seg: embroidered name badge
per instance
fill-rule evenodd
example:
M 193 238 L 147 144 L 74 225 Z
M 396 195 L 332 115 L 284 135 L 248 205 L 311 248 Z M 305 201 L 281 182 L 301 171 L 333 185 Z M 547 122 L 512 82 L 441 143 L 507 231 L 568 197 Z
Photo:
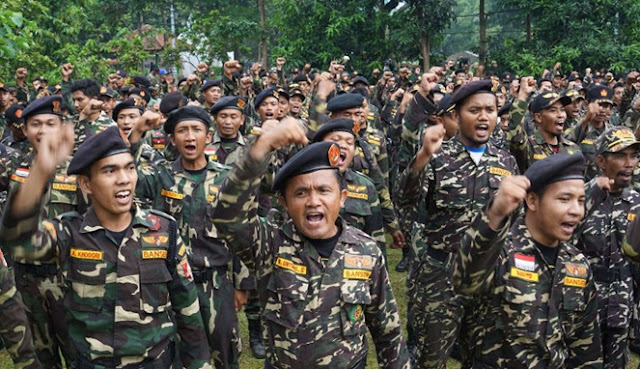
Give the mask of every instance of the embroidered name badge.
M 26 168 L 19 168 L 11 175 L 11 179 L 15 181 L 23 183 L 25 182 L 27 177 L 29 176 L 30 170 Z
M 368 200 L 368 194 L 366 193 L 360 193 L 349 191 L 347 191 L 347 196 L 353 198 L 359 199 Z
M 180 193 L 175 192 L 164 189 L 161 190 L 161 195 L 166 197 L 174 199 L 181 200 L 183 199 L 185 195 Z
M 167 257 L 167 250 L 142 250 L 142 258 L 145 259 L 166 259 Z
M 101 251 L 87 250 L 71 248 L 70 253 L 71 257 L 79 259 L 92 260 L 103 260 L 103 252 Z
M 530 272 L 519 269 L 515 267 L 513 267 L 512 266 L 510 275 L 513 277 L 521 279 L 532 282 L 538 282 L 539 278 L 539 274 L 535 272 Z
M 306 266 L 296 264 L 289 260 L 284 259 L 280 257 L 278 257 L 275 264 L 279 267 L 290 270 L 296 273 L 297 274 L 304 275 L 308 272 Z
M 541 160 L 547 157 L 547 155 L 545 154 L 534 154 L 533 157 L 534 160 Z
M 346 254 L 344 257 L 344 267 L 350 269 L 366 269 L 371 270 L 373 266 L 373 259 L 371 256 Z
M 490 167 L 490 173 L 492 174 L 496 174 L 502 176 L 510 176 L 511 174 L 509 171 L 502 168 L 496 167 Z
M 343 274 L 343 278 L 350 279 L 354 279 L 365 280 L 369 279 L 372 273 L 370 270 L 350 269 L 344 269 Z
M 585 139 L 580 143 L 587 145 L 593 145 L 594 143 L 594 141 L 593 140 Z
M 65 191 L 74 192 L 78 189 L 76 184 L 64 183 L 58 183 L 54 182 L 52 185 L 52 189 L 54 190 Z
M 582 278 L 577 278 L 573 277 L 565 276 L 564 281 L 564 285 L 569 286 L 584 288 L 586 287 L 587 280 Z
M 628 221 L 634 221 L 636 218 L 636 214 L 630 213 L 629 213 L 627 217 Z

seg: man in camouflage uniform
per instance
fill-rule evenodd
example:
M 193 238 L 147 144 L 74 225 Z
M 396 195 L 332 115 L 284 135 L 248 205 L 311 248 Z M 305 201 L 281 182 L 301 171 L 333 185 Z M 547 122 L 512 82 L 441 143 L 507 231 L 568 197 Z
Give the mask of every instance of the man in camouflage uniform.
M 409 319 L 416 335 L 418 348 L 416 362 L 416 368 L 444 368 L 456 338 L 460 335 L 461 349 L 472 348 L 468 344 L 473 306 L 471 301 L 456 293 L 452 288 L 453 266 L 464 230 L 469 226 L 475 213 L 485 206 L 504 178 L 518 173 L 515 159 L 507 152 L 494 146 L 489 140 L 497 121 L 497 105 L 490 80 L 467 83 L 455 93 L 452 102 L 456 107 L 453 113 L 459 123 L 460 131 L 453 139 L 443 143 L 445 129 L 440 124 L 426 129 L 422 146 L 401 177 L 398 195 L 399 206 L 416 213 L 411 239 L 415 260 L 408 277 L 411 310 Z M 469 367 L 469 352 L 463 351 L 463 367 Z
M 249 145 L 249 140 L 240 133 L 240 129 L 245 121 L 244 111 L 246 104 L 243 98 L 236 96 L 227 96 L 221 98 L 211 110 L 217 128 L 214 133 L 212 142 L 204 149 L 209 160 L 230 166 L 234 165 L 247 152 Z M 262 327 L 260 319 L 260 308 L 259 297 L 256 289 L 250 289 L 247 294 L 247 303 L 245 307 L 245 313 L 247 318 L 249 331 L 249 341 L 253 356 L 259 359 L 264 359 L 266 354 L 262 338 Z
M 208 80 L 204 83 L 200 89 L 200 93 L 203 99 L 203 108 L 208 111 L 217 103 L 222 96 L 222 91 L 221 87 L 222 81 L 219 79 L 215 80 Z
M 24 156 L 31 152 L 32 148 L 31 144 L 24 133 L 23 129 L 24 127 L 24 119 L 22 116 L 22 112 L 24 111 L 25 107 L 21 105 L 15 104 L 9 108 L 5 114 L 8 129 L 12 133 L 3 139 L 2 139 L 1 143 L 19 152 L 21 156 Z
M 343 175 L 347 196 L 344 205 L 341 209 L 340 214 L 350 226 L 362 230 L 375 240 L 386 259 L 386 243 L 379 200 L 373 182 L 366 176 L 354 170 L 350 167 L 354 156 L 359 129 L 359 124 L 348 118 L 336 118 L 324 124 L 316 133 L 314 137 L 314 142 L 328 141 L 336 143 L 340 149 L 339 171 Z
M 113 125 L 114 121 L 102 111 L 102 102 L 99 98 L 100 92 L 100 86 L 95 80 L 89 79 L 82 79 L 72 83 L 70 87 L 74 107 L 78 115 L 73 118 L 75 126 L 76 142 L 75 149 L 88 138 L 100 132 Z
M 479 324 L 474 335 L 474 368 L 541 368 L 550 369 L 573 368 L 602 368 L 602 349 L 598 322 L 595 280 L 587 258 L 568 242 L 585 213 L 584 158 L 580 153 L 572 155 L 561 153 L 534 163 L 523 176 L 510 177 L 503 180 L 490 207 L 477 215 L 462 242 L 454 269 L 454 285 L 458 291 L 475 299 L 479 305 L 475 316 Z M 606 194 L 600 189 L 590 200 L 597 204 Z M 522 216 L 516 211 L 524 199 L 527 211 Z
M 280 193 L 280 201 L 287 210 L 290 219 L 282 224 L 261 221 L 256 215 L 255 191 L 268 164 L 271 152 L 285 145 L 306 143 L 305 132 L 294 118 L 286 118 L 281 124 L 263 132 L 250 151 L 230 172 L 221 189 L 214 214 L 214 223 L 238 255 L 256 270 L 266 330 L 267 355 L 266 368 L 364 368 L 367 354 L 366 327 L 371 331 L 380 368 L 408 368 L 409 364 L 396 304 L 380 250 L 369 236 L 347 225 L 338 215 L 347 190 L 341 190 L 336 167 L 340 159 L 340 150 L 331 142 L 316 143 L 301 150 L 279 171 L 274 181 L 274 189 Z
M 69 165 L 68 174 L 79 176 L 79 186 L 90 195 L 93 204 L 84 216 L 76 212 L 67 213 L 53 220 L 38 216 L 42 193 L 59 164 L 64 163 L 74 144 L 73 126 L 63 126 L 57 129 L 53 128 L 41 136 L 41 146 L 35 159 L 32 172 L 23 185 L 11 195 L 0 233 L 4 241 L 31 262 L 54 259 L 58 262 L 67 287 L 64 298 L 68 314 L 68 331 L 77 356 L 74 368 L 171 368 L 174 362 L 185 368 L 210 368 L 210 358 L 186 251 L 172 218 L 160 212 L 148 212 L 131 205 L 137 176 L 130 148 L 116 126 L 85 141 Z
M 55 258 L 40 258 L 35 262 L 26 257 L 21 249 L 22 245 L 18 244 L 11 250 L 11 258 L 14 263 L 16 278 L 16 286 L 22 295 L 30 322 L 38 357 L 43 366 L 49 368 L 62 368 L 62 362 L 58 351 L 60 350 L 68 366 L 73 362 L 75 355 L 69 342 L 67 327 L 65 323 L 66 316 L 62 299 L 64 293 L 62 280 L 57 267 Z M 34 159 L 42 148 L 42 137 L 50 131 L 58 131 L 62 124 L 60 106 L 63 99 L 56 95 L 34 100 L 22 113 L 24 124 L 24 132 L 33 147 L 33 151 L 23 158 L 10 176 L 10 185 L 13 192 L 27 181 L 33 167 Z M 68 162 L 56 168 L 56 175 L 49 179 L 46 191 L 42 194 L 43 202 L 40 215 L 44 218 L 53 218 L 70 211 L 85 212 L 86 203 L 82 193 L 78 187 L 75 175 L 67 175 L 66 171 Z
M 586 165 L 585 180 L 589 181 L 599 174 L 599 169 L 596 163 L 596 142 L 601 134 L 610 126 L 609 119 L 610 119 L 613 105 L 611 89 L 604 86 L 594 86 L 587 92 L 587 113 L 579 125 L 576 125 L 573 131 L 568 136 L 569 139 L 578 144 L 586 159 Z
M 535 87 L 535 83 L 532 77 L 524 77 L 521 82 L 518 95 L 514 100 L 510 112 L 510 120 L 506 138 L 511 152 L 516 159 L 520 170 L 525 170 L 534 162 L 554 154 L 564 152 L 571 154 L 580 151 L 577 145 L 563 137 L 564 125 L 566 118 L 564 106 L 570 102 L 570 98 L 561 96 L 553 92 L 547 92 L 537 95 L 528 107 L 536 123 L 534 134 L 530 136 L 523 125 L 528 106 L 526 101 L 529 95 Z
M 596 160 L 604 176 L 613 181 L 609 194 L 586 219 L 577 238 L 577 246 L 589 260 L 596 286 L 603 351 L 604 368 L 626 368 L 629 328 L 634 311 L 633 300 L 633 280 L 629 263 L 620 252 L 628 221 L 633 220 L 640 207 L 640 194 L 629 188 L 633 172 L 638 163 L 638 149 L 640 144 L 635 138 L 632 131 L 625 127 L 614 127 L 605 131 L 596 144 L 598 153 Z M 592 191 L 597 191 L 596 178 L 585 184 L 586 196 L 590 199 Z
M 0 251 L 0 336 L 13 362 L 16 369 L 37 369 L 42 368 L 38 360 L 33 343 L 29 322 L 25 313 L 25 308 L 20 295 L 15 286 L 13 271 L 8 266 L 3 254 Z
M 204 152 L 205 147 L 211 138 L 209 114 L 200 107 L 194 106 L 186 106 L 171 112 L 163 128 L 181 155 L 164 170 L 160 165 L 154 174 L 140 179 L 139 186 L 143 184 L 154 191 L 146 196 L 154 200 L 153 208 L 166 212 L 175 218 L 186 246 L 196 285 L 200 304 L 200 310 L 207 332 L 215 367 L 220 369 L 237 368 L 241 345 L 238 323 L 235 312 L 239 310 L 246 301 L 246 291 L 255 288 L 255 283 L 249 274 L 249 270 L 240 263 L 234 267 L 233 284 L 229 277 L 228 268 L 233 256 L 221 236 L 211 224 L 208 214 L 210 205 L 217 197 L 219 188 L 228 167 L 208 159 Z
M 561 93 L 562 96 L 566 96 L 571 99 L 567 106 L 565 104 L 565 112 L 567 116 L 564 125 L 564 131 L 566 135 L 572 132 L 575 127 L 581 123 L 583 116 L 583 111 L 584 97 L 579 90 L 575 89 L 568 89 Z

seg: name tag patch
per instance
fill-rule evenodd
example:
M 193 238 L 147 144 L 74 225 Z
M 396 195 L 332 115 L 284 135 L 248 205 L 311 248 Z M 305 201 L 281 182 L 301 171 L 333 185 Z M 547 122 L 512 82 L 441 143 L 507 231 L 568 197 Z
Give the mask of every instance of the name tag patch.
M 79 259 L 92 260 L 103 260 L 103 252 L 101 251 L 87 250 L 71 248 L 70 253 L 71 257 Z
M 586 287 L 587 280 L 582 278 L 577 278 L 566 276 L 565 275 L 564 281 L 564 285 L 569 286 L 584 288 Z
M 77 186 L 76 184 L 64 183 L 55 183 L 55 181 L 52 185 L 52 189 L 54 190 L 65 191 L 75 192 L 77 190 Z
M 533 157 L 534 160 L 541 160 L 547 157 L 547 155 L 545 154 L 534 154 Z
M 166 259 L 167 257 L 167 250 L 142 250 L 142 258 L 145 259 Z
M 366 193 L 360 193 L 349 191 L 347 191 L 347 196 L 353 198 L 359 199 L 368 200 L 368 194 Z
M 519 269 L 515 267 L 513 267 L 512 266 L 510 275 L 513 277 L 521 279 L 532 282 L 538 282 L 539 278 L 539 274 L 535 272 L 531 272 Z
M 636 218 L 636 214 L 630 213 L 629 213 L 627 217 L 628 221 L 634 221 Z
M 175 192 L 164 189 L 161 190 L 161 195 L 166 197 L 174 199 L 181 200 L 183 199 L 185 195 L 180 193 Z
M 306 266 L 296 264 L 289 260 L 284 259 L 280 257 L 278 257 L 276 261 L 276 265 L 284 269 L 290 270 L 298 274 L 304 275 L 308 272 Z
M 498 167 L 490 167 L 490 173 L 492 174 L 496 174 L 502 176 L 510 176 L 511 174 L 509 171 Z
M 343 274 L 343 278 L 350 279 L 354 279 L 365 280 L 369 279 L 372 273 L 370 270 L 352 269 L 344 269 Z

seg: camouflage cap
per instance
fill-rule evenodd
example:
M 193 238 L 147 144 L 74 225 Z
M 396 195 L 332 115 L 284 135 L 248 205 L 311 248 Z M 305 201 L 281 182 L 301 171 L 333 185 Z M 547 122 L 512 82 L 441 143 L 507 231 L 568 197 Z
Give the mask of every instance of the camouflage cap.
M 613 126 L 604 131 L 597 140 L 597 153 L 600 154 L 607 152 L 611 152 L 612 153 L 621 151 L 631 146 L 640 144 L 637 140 L 632 130 L 626 127 L 618 126 Z
M 303 101 L 306 96 L 305 95 L 302 91 L 299 85 L 295 84 L 291 84 L 290 86 L 289 84 L 289 93 L 291 97 L 295 96 L 299 96 L 303 98 Z
M 116 126 L 112 126 L 89 138 L 80 145 L 76 153 L 73 157 L 68 167 L 67 172 L 68 175 L 79 174 L 85 173 L 91 166 L 95 162 L 106 157 L 127 152 L 131 152 L 131 146 L 124 133 Z
M 532 113 L 538 113 L 545 109 L 550 107 L 559 101 L 562 103 L 562 106 L 565 106 L 571 103 L 571 98 L 566 96 L 562 96 L 554 92 L 545 92 L 537 95 L 529 105 L 529 108 Z
M 325 141 L 314 143 L 300 150 L 288 161 L 281 168 L 276 174 L 271 188 L 275 191 L 283 192 L 285 183 L 289 178 L 323 169 L 338 169 L 338 165 L 340 158 L 340 148 L 333 142 Z
M 115 96 L 115 92 L 110 88 L 106 86 L 101 86 L 100 89 L 100 96 L 106 96 L 112 98 Z
M 581 151 L 574 154 L 560 153 L 549 156 L 544 159 L 537 161 L 530 166 L 524 174 L 530 180 L 530 184 L 529 192 L 538 192 L 543 189 L 548 185 L 556 182 L 573 179 L 584 179 L 585 159 Z
M 579 89 L 570 89 L 563 91 L 560 96 L 565 96 L 570 98 L 572 103 L 576 101 L 576 100 L 580 99 L 584 100 L 584 96 L 580 93 Z
M 358 137 L 358 133 L 360 130 L 359 124 L 355 122 L 351 119 L 345 118 L 337 118 L 329 121 L 321 126 L 315 134 L 313 138 L 313 142 L 318 142 L 322 141 L 327 134 L 338 131 L 347 132 L 352 134 L 356 137 Z

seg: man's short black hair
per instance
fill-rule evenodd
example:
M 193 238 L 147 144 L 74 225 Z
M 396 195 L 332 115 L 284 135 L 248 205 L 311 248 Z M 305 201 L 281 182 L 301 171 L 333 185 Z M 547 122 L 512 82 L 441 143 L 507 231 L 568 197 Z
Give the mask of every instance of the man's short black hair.
M 547 82 L 552 83 L 551 79 L 543 78 L 538 81 L 537 86 L 539 88 L 541 87 L 543 82 Z
M 100 85 L 95 80 L 91 79 L 81 79 L 72 83 L 70 89 L 72 93 L 77 91 L 81 91 L 85 95 L 90 98 L 98 98 L 100 94 Z

